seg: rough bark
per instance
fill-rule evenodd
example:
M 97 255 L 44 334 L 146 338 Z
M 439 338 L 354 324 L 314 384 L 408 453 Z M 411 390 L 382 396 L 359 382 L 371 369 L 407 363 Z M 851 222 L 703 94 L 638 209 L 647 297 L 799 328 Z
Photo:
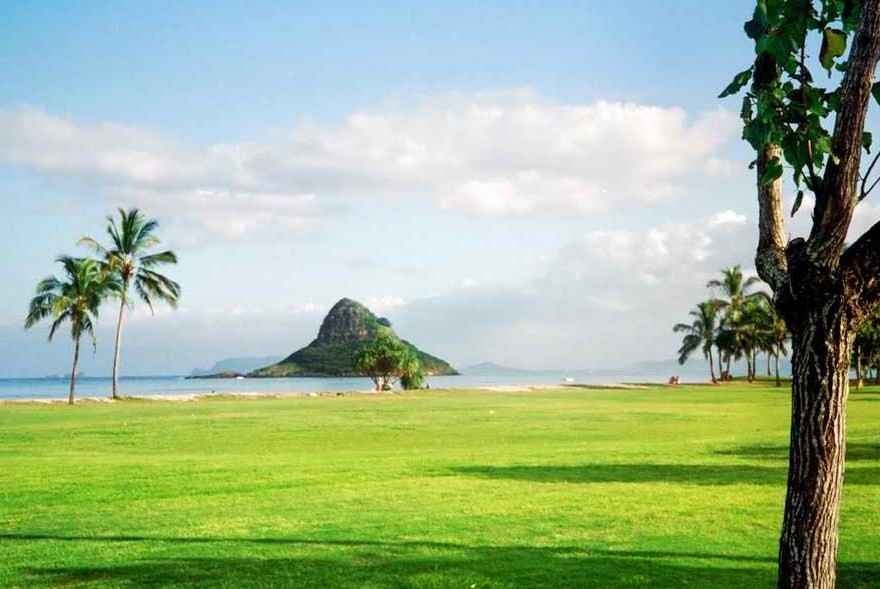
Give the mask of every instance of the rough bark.
M 124 322 L 124 312 L 126 305 L 126 299 L 124 293 L 120 300 L 120 305 L 115 340 L 115 348 L 112 375 L 111 398 L 115 400 L 118 398 L 118 387 L 120 363 L 121 339 Z
M 836 157 L 830 159 L 815 193 L 812 228 L 808 239 L 787 241 L 782 214 L 782 183 L 778 180 L 766 186 L 762 181 L 768 161 L 781 155 L 778 146 L 770 145 L 757 154 L 759 217 L 759 238 L 755 267 L 774 292 L 774 302 L 792 332 L 792 412 L 788 485 L 780 544 L 778 586 L 782 589 L 830 589 L 834 587 L 841 489 L 843 482 L 845 446 L 845 407 L 849 386 L 849 360 L 854 338 L 866 313 L 880 300 L 880 222 L 841 255 L 857 198 L 856 192 L 862 147 L 861 142 L 874 71 L 880 54 L 880 0 L 861 2 L 860 22 L 851 47 L 832 134 L 832 151 Z M 780 72 L 767 71 L 767 60 L 760 55 L 756 61 L 755 86 L 759 91 L 758 80 L 771 79 Z
M 782 181 L 777 181 L 765 186 L 763 179 L 767 164 L 771 159 L 783 157 L 780 148 L 775 145 L 771 145 L 757 155 L 757 183 L 759 210 L 759 239 L 756 257 L 756 268 L 759 275 L 771 288 L 775 292 L 784 287 L 788 280 L 787 269 L 787 260 L 785 254 L 786 240 L 785 227 L 782 206 Z
M 68 402 L 69 406 L 74 404 L 75 387 L 76 377 L 78 365 L 80 346 L 80 341 L 78 337 L 74 338 L 74 354 L 70 378 L 70 382 Z
M 853 320 L 843 300 L 831 297 L 823 307 L 808 310 L 794 322 L 793 333 L 794 352 L 793 358 L 792 413 L 790 444 L 788 485 L 782 534 L 780 540 L 778 583 L 780 588 L 817 589 L 834 588 L 841 490 L 843 485 L 845 449 L 845 409 L 849 386 L 849 359 L 854 336 Z

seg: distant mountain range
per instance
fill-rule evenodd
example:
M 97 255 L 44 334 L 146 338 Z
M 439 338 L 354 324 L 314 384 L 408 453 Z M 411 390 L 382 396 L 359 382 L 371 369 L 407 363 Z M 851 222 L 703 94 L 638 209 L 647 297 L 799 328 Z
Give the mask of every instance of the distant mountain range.
M 510 376 L 536 374 L 546 371 L 517 368 L 505 366 L 489 362 L 483 362 L 460 369 L 461 373 L 467 375 L 488 375 L 492 376 L 505 375 L 512 375 Z
M 562 374 L 574 376 L 580 374 L 600 375 L 605 373 L 614 374 L 618 373 L 659 375 L 694 374 L 708 373 L 708 363 L 702 358 L 693 357 L 682 366 L 675 359 L 641 362 L 614 369 L 529 369 L 506 366 L 491 362 L 482 362 L 459 369 L 463 375 L 480 376 L 506 376 L 551 374 Z M 249 374 L 260 368 L 280 363 L 281 357 L 243 357 L 223 359 L 207 369 L 194 369 L 190 376 L 199 377 L 211 375 L 221 375 Z M 790 376 L 791 372 L 790 359 L 780 357 L 780 373 L 785 376 Z M 745 362 L 739 362 L 732 365 L 734 375 L 745 374 Z M 766 359 L 759 356 L 758 367 L 759 376 L 766 373 Z M 771 371 L 773 367 L 771 359 Z
M 190 376 L 197 377 L 201 377 L 218 374 L 229 373 L 245 374 L 263 366 L 269 365 L 279 361 L 282 358 L 278 356 L 270 356 L 268 357 L 235 357 L 223 359 L 217 362 L 211 367 L 206 369 L 198 368 L 192 370 Z

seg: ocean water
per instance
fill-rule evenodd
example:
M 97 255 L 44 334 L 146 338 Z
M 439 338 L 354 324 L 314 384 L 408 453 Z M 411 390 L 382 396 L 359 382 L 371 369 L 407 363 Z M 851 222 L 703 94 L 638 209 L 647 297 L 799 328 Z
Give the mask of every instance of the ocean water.
M 268 393 L 297 392 L 339 392 L 370 391 L 373 387 L 371 379 L 358 377 L 336 378 L 320 378 L 204 379 L 187 379 L 182 376 L 152 376 L 148 377 L 122 377 L 120 381 L 120 394 L 124 396 L 181 395 L 241 392 Z M 669 375 L 607 371 L 599 372 L 578 372 L 549 371 L 518 374 L 489 374 L 427 377 L 427 382 L 432 389 L 523 385 L 604 384 L 627 382 L 666 382 Z M 69 382 L 67 378 L 0 378 L 0 399 L 67 399 Z M 76 380 L 75 398 L 110 396 L 110 377 L 82 377 Z M 682 382 L 706 382 L 707 375 L 698 374 L 682 375 Z

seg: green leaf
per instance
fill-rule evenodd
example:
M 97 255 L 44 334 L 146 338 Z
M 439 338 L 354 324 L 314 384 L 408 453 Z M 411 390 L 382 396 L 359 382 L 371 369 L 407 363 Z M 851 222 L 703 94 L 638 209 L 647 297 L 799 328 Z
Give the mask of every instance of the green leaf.
M 759 39 L 766 31 L 768 27 L 766 2 L 762 0 L 758 0 L 753 14 L 753 18 L 744 24 L 744 31 L 749 38 L 755 40 Z
M 877 82 L 873 84 L 872 89 L 871 91 L 872 95 L 877 103 L 880 104 L 880 82 Z
M 766 186 L 772 183 L 781 177 L 783 172 L 782 163 L 778 157 L 775 157 L 767 162 L 762 180 L 762 184 Z
M 870 154 L 872 143 L 872 133 L 868 132 L 863 132 L 862 137 L 862 145 L 866 152 Z
M 796 214 L 800 207 L 802 203 L 804 195 L 804 190 L 799 190 L 796 195 L 791 212 L 792 218 Z
M 749 96 L 744 96 L 741 111 L 741 119 L 744 121 L 748 121 L 752 119 L 753 115 L 751 99 Z
M 823 32 L 823 39 L 820 52 L 820 62 L 825 69 L 830 72 L 834 64 L 834 60 L 843 55 L 846 49 L 846 35 L 842 30 L 838 29 L 826 28 Z
M 735 75 L 732 81 L 722 92 L 719 96 L 720 99 L 737 93 L 748 83 L 751 78 L 753 67 L 752 67 Z

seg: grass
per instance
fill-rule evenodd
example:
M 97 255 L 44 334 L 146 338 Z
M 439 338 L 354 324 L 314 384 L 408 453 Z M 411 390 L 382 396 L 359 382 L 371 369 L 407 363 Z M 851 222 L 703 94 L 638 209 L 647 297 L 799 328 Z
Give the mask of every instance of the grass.
M 0 407 L 0 587 L 192 587 L 521 588 L 560 587 L 743 588 L 772 587 L 786 473 L 788 393 L 769 384 L 734 384 L 712 387 L 658 387 L 645 390 L 568 390 L 521 393 L 434 391 L 400 395 L 354 395 L 263 400 L 218 399 L 199 402 L 133 402 L 84 404 L 73 407 L 23 404 Z M 880 389 L 852 393 L 849 409 L 849 460 L 843 502 L 839 574 L 839 588 L 879 587 L 880 567 Z

